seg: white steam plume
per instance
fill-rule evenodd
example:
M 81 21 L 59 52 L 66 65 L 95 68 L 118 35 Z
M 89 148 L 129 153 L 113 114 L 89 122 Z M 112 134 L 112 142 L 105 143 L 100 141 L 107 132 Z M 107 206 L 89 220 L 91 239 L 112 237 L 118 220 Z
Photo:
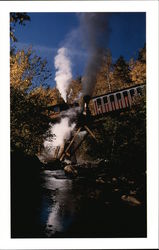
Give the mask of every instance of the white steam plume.
M 56 86 L 65 102 L 67 101 L 66 99 L 67 91 L 71 81 L 72 77 L 71 67 L 71 63 L 68 55 L 68 51 L 67 48 L 63 47 L 59 49 L 56 56 L 54 60 L 54 64 L 55 66 L 56 72 L 55 76 Z
M 55 139 L 53 136 L 51 139 L 49 137 L 44 143 L 44 147 L 49 149 L 49 151 L 53 151 L 55 147 L 57 147 L 63 145 L 64 141 L 69 139 L 71 133 L 75 127 L 75 123 L 71 123 L 73 124 L 69 125 L 69 118 L 67 117 L 63 118 L 62 118 L 60 122 L 55 124 L 51 125 L 50 131 L 51 135 L 55 135 Z
M 59 122 L 55 124 L 50 124 L 50 128 L 48 132 L 49 136 L 44 142 L 44 149 L 39 156 L 39 159 L 43 162 L 48 162 L 52 160 L 56 157 L 57 157 L 56 153 L 57 148 L 61 149 L 66 141 L 70 138 L 72 133 L 74 130 L 76 125 L 75 122 L 77 114 L 81 111 L 80 110 L 79 108 L 72 108 L 68 110 L 61 112 L 61 118 Z

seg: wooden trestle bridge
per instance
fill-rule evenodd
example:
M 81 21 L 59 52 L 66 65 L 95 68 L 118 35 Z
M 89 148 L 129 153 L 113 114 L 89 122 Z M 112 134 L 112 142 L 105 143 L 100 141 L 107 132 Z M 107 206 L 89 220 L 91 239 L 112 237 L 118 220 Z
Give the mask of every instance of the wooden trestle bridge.
M 145 88 L 145 84 L 141 84 L 143 85 L 139 85 L 124 89 L 123 89 L 119 91 L 110 93 L 96 97 L 92 98 L 94 106 L 95 114 L 96 115 L 92 116 L 89 109 L 90 96 L 88 95 L 84 96 L 83 99 L 83 106 L 82 111 L 78 118 L 76 128 L 72 134 L 72 135 L 69 141 L 65 142 L 65 145 L 62 145 L 62 147 L 58 147 L 56 148 L 54 157 L 60 159 L 58 160 L 63 161 L 65 157 L 70 157 L 74 154 L 81 145 L 88 135 L 88 134 L 97 142 L 96 138 L 93 132 L 92 131 L 92 127 L 99 122 L 98 119 L 101 116 L 111 114 L 113 113 L 122 111 L 124 109 L 129 109 L 134 103 L 135 97 L 143 95 L 143 92 Z M 74 146 L 73 145 L 77 137 L 81 131 L 85 131 L 86 133 L 78 144 Z M 68 109 L 65 107 L 61 107 L 65 109 L 63 110 Z

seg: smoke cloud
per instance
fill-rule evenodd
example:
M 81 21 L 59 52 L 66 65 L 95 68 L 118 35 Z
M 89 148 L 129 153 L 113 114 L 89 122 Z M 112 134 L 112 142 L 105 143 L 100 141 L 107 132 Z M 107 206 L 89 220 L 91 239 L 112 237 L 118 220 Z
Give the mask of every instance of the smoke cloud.
M 67 91 L 71 81 L 72 77 L 71 67 L 71 63 L 68 55 L 68 51 L 67 48 L 63 47 L 59 49 L 56 56 L 54 60 L 54 64 L 55 66 L 56 72 L 55 76 L 56 86 L 60 93 L 62 97 L 65 101 L 66 102 Z
M 71 66 L 72 66 L 71 60 L 70 56 L 76 60 L 75 55 L 71 53 L 75 50 L 80 54 L 85 54 L 85 57 L 81 56 L 87 61 L 83 63 L 87 66 L 85 66 L 84 75 L 82 81 L 83 95 L 92 95 L 96 82 L 96 77 L 102 63 L 103 55 L 106 50 L 108 46 L 109 35 L 110 33 L 109 23 L 109 19 L 110 13 L 84 13 L 78 13 L 77 15 L 79 19 L 79 27 L 71 31 L 67 36 L 64 42 L 64 47 L 59 49 L 54 61 L 56 72 L 55 78 L 56 84 L 64 100 L 66 101 L 66 96 L 69 85 L 72 78 Z
M 74 129 L 76 125 L 73 121 L 73 123 L 70 123 L 70 118 L 68 117 L 63 117 L 65 118 L 61 118 L 60 122 L 55 124 L 50 124 L 50 128 L 48 132 L 49 132 L 49 137 L 45 140 L 43 145 L 44 147 L 44 148 L 40 155 L 38 156 L 39 158 L 42 162 L 46 163 L 53 160 L 55 157 L 56 153 L 56 149 L 59 148 L 59 150 L 70 137 L 72 132 Z
M 52 138 L 52 140 L 46 140 L 44 143 L 44 147 L 49 147 L 49 148 L 53 146 L 54 147 L 61 146 L 64 142 L 64 141 L 69 139 L 70 135 L 73 130 L 75 126 L 75 123 L 69 124 L 69 118 L 67 117 L 61 119 L 60 123 L 56 123 L 55 125 L 51 125 L 50 131 L 52 135 L 55 135 L 55 138 Z
M 96 82 L 96 77 L 102 63 L 103 54 L 106 48 L 107 48 L 109 36 L 110 31 L 108 23 L 109 13 L 81 13 L 79 14 L 80 24 L 80 29 L 82 42 L 88 54 L 88 58 L 82 83 L 83 87 L 83 94 L 86 95 L 92 95 Z
M 69 140 L 74 130 L 76 125 L 75 121 L 76 121 L 77 114 L 81 111 L 79 107 L 75 107 L 77 108 L 72 108 L 66 111 L 61 112 L 60 115 L 60 120 L 58 123 L 54 124 L 50 124 L 50 128 L 48 132 L 49 136 L 45 140 L 43 146 L 44 146 L 44 150 L 43 151 L 39 157 L 39 159 L 43 162 L 48 162 L 54 159 L 56 151 L 56 150 L 59 146 L 59 150 L 62 147 L 65 142 L 65 141 Z
M 80 39 L 87 55 L 87 59 L 84 76 L 82 80 L 82 95 L 92 95 L 96 82 L 96 77 L 99 70 L 101 66 L 105 49 L 107 48 L 110 30 L 108 24 L 109 13 L 82 13 L 78 14 L 80 25 L 72 34 L 67 40 L 64 47 L 60 48 L 57 52 L 54 62 L 56 72 L 55 76 L 56 86 L 66 103 L 67 93 L 72 77 L 70 55 L 69 48 L 74 46 L 71 41 L 75 42 Z M 46 160 L 47 157 L 52 158 L 57 147 L 61 147 L 65 141 L 69 139 L 76 125 L 74 121 L 79 111 L 70 109 L 65 114 L 61 114 L 61 118 L 60 122 L 55 124 L 51 125 L 50 132 L 51 135 L 56 135 L 51 139 L 49 138 L 45 140 L 44 145 L 44 151 L 41 157 Z M 77 100 L 81 96 L 80 92 Z M 82 51 L 79 47 L 78 52 Z

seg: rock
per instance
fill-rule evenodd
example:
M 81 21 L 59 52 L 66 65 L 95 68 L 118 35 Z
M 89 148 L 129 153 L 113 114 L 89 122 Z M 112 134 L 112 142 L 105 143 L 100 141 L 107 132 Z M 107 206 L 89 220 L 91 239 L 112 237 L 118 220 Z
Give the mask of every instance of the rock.
M 134 190 L 130 190 L 130 195 L 136 195 L 136 191 Z
M 127 181 L 127 178 L 123 176 L 119 178 L 123 181 Z
M 130 184 L 134 184 L 134 181 L 133 180 L 129 180 L 128 183 Z
M 114 182 L 118 181 L 117 180 L 117 178 L 113 177 L 112 180 Z
M 111 204 L 111 202 L 110 201 L 106 201 L 103 203 L 107 206 L 110 206 Z
M 59 159 L 53 159 L 51 160 L 45 164 L 44 165 L 44 169 L 47 170 L 54 170 L 63 169 L 62 165 Z
M 78 175 L 78 171 L 71 165 L 68 165 L 64 167 L 64 169 L 65 173 L 72 177 L 76 177 Z
M 97 180 L 96 178 L 96 183 L 105 184 L 105 182 L 100 176 Z
M 117 188 L 115 188 L 114 191 L 117 192 L 120 190 Z
M 141 202 L 134 197 L 129 195 L 122 195 L 121 198 L 122 200 L 128 203 L 130 204 L 128 205 L 137 206 L 141 205 Z
M 91 192 L 89 196 L 90 199 L 95 199 L 95 193 L 93 192 Z

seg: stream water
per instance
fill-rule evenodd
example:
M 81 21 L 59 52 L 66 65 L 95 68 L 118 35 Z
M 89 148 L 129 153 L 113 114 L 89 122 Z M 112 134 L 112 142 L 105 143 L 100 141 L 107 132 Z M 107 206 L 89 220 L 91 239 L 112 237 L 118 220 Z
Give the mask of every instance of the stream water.
M 46 237 L 52 237 L 57 234 L 61 234 L 67 231 L 73 220 L 75 209 L 75 202 L 72 191 L 72 180 L 67 178 L 66 177 L 63 170 L 54 170 L 56 171 L 44 170 L 42 178 L 43 178 L 42 191 L 42 200 L 40 212 L 40 220 L 41 224 L 44 229 L 44 234 L 46 234 Z
M 96 196 L 100 194 L 101 190 L 94 185 L 95 181 L 91 182 L 91 180 L 88 181 L 86 178 L 79 177 L 75 179 L 69 179 L 65 174 L 63 170 L 56 170 L 52 171 L 46 170 L 42 173 L 41 196 L 41 200 L 39 208 L 39 216 L 38 214 L 40 225 L 40 236 L 43 237 L 93 237 L 97 236 L 99 237 L 103 236 L 107 216 L 104 210 L 106 206 L 102 207 L 101 204 L 96 201 Z
M 131 207 L 124 204 L 121 200 L 122 193 L 113 191 L 111 184 L 100 185 L 94 180 L 83 178 L 69 179 L 65 174 L 63 170 L 43 170 L 41 176 L 40 185 L 36 185 L 34 189 L 29 183 L 23 186 L 27 186 L 26 191 L 24 188 L 18 192 L 18 190 L 15 190 L 16 198 L 12 204 L 12 238 L 67 238 L 118 237 L 144 237 L 146 234 L 145 208 L 141 207 Z

